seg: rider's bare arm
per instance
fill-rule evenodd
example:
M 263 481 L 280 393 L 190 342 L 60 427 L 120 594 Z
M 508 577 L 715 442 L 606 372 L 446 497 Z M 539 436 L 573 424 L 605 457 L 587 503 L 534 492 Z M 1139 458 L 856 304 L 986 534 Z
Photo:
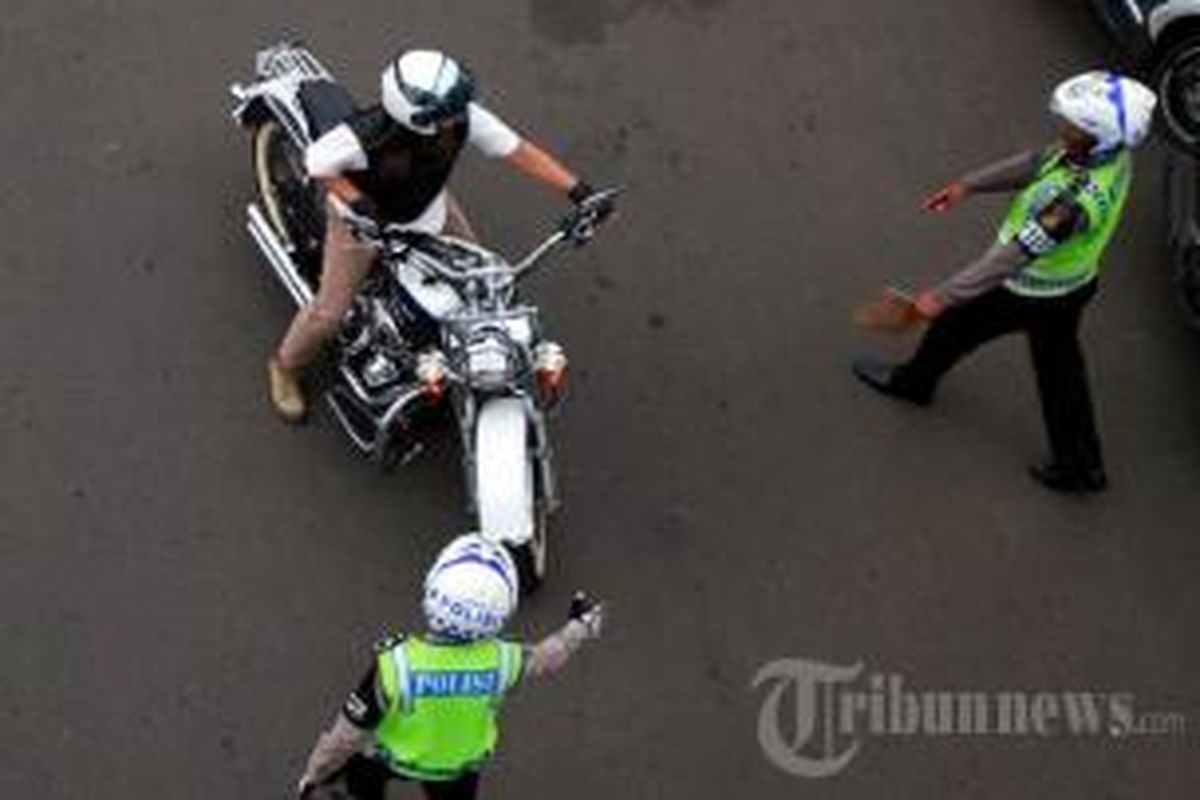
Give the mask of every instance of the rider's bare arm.
M 554 157 L 520 135 L 501 119 L 485 107 L 472 103 L 469 109 L 470 141 L 480 152 L 489 157 L 503 159 L 521 172 L 566 194 L 579 183 L 578 178 Z
M 357 137 L 348 124 L 340 124 L 330 130 L 309 145 L 305 152 L 305 168 L 309 176 L 323 180 L 337 178 L 347 172 L 366 169 L 368 165 L 367 157 Z
M 507 161 L 521 172 L 564 193 L 568 193 L 579 183 L 579 179 L 556 159 L 533 143 L 523 140 L 513 152 L 507 156 Z
M 354 183 L 345 177 L 345 173 L 365 169 L 367 165 L 367 158 L 357 138 L 348 125 L 343 124 L 335 127 L 312 143 L 305 152 L 305 168 L 309 176 L 319 181 L 330 195 L 336 197 L 348 205 L 361 198 L 363 194 Z

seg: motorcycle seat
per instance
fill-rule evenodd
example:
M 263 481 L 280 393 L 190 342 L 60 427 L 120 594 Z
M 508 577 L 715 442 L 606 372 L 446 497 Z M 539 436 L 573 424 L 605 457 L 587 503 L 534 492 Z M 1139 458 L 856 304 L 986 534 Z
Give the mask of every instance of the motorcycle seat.
M 298 98 L 309 122 L 311 135 L 314 140 L 345 120 L 357 111 L 357 105 L 352 95 L 340 84 L 325 80 L 313 80 L 302 83 L 298 91 Z

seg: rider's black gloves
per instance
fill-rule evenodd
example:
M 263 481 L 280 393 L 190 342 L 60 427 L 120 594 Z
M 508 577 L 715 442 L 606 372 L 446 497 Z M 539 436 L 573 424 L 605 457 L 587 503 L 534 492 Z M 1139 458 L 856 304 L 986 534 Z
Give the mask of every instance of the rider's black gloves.
M 379 206 L 373 199 L 365 195 L 362 195 L 349 204 L 350 209 L 357 215 L 366 219 L 373 220 L 378 219 L 379 213 Z
M 592 185 L 583 180 L 579 180 L 567 195 L 577 208 L 587 207 L 588 211 L 595 211 L 595 223 L 601 223 L 607 220 L 615 211 L 615 203 L 611 193 L 598 192 Z M 597 196 L 602 194 L 610 195 L 602 198 Z
M 568 193 L 568 197 L 573 204 L 578 205 L 590 197 L 595 193 L 595 189 L 590 184 L 582 180 L 578 180 Z

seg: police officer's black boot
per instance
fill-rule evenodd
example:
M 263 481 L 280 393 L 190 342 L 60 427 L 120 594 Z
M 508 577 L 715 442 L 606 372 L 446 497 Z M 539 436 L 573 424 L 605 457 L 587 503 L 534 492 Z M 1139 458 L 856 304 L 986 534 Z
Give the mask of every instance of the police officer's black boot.
M 852 365 L 852 372 L 861 381 L 880 393 L 922 406 L 928 406 L 932 400 L 932 390 L 913 385 L 911 381 L 906 380 L 902 365 L 892 365 L 871 357 L 864 357 L 855 360 Z
M 1076 494 L 1097 493 L 1107 489 L 1108 482 L 1103 467 L 1086 468 L 1066 466 L 1050 460 L 1030 466 L 1029 471 L 1031 476 L 1045 487 L 1058 492 Z

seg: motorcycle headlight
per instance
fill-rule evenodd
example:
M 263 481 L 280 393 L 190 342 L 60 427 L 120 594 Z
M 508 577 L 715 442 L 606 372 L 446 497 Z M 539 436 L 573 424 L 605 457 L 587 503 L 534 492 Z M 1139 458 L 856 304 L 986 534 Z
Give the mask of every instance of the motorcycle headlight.
M 467 375 L 472 388 L 484 391 L 496 391 L 509 385 L 516 378 L 516 361 L 511 345 L 495 334 L 470 342 L 466 349 Z

